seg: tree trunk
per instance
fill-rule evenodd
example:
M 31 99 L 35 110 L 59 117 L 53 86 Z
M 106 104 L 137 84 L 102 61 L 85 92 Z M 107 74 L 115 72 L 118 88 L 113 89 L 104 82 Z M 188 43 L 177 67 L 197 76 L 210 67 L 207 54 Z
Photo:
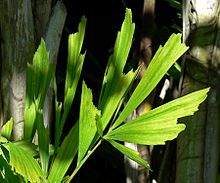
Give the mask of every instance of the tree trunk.
M 220 4 L 218 0 L 202 0 L 204 1 L 194 0 L 190 1 L 184 0 L 183 17 L 184 22 L 183 27 L 184 31 L 183 36 L 184 41 L 190 46 L 190 49 L 185 56 L 182 89 L 181 95 L 184 95 L 192 91 L 207 87 L 211 87 L 207 100 L 200 106 L 200 110 L 191 117 L 189 117 L 182 119 L 186 124 L 186 130 L 180 134 L 177 140 L 177 160 L 176 183 L 183 183 L 195 182 L 204 183 L 216 183 L 219 155 L 219 129 L 220 119 L 219 112 L 220 106 L 219 75 L 220 52 L 219 47 L 220 42 L 219 38 L 220 34 L 219 27 L 219 12 Z
M 58 1 L 55 7 L 57 7 L 56 12 L 54 12 L 52 18 L 58 11 L 59 19 L 53 19 L 49 20 L 51 13 L 51 6 L 52 0 L 16 0 L 18 1 L 10 0 L 1 0 L 0 5 L 1 12 L 0 12 L 1 46 L 1 72 L 0 76 L 1 80 L 0 85 L 0 118 L 1 126 L 12 116 L 14 121 L 13 134 L 13 139 L 18 140 L 23 138 L 23 131 L 24 119 L 23 115 L 24 111 L 24 106 L 26 78 L 26 66 L 28 62 L 31 63 L 33 58 L 34 53 L 39 43 L 41 37 L 45 36 L 48 50 L 52 56 L 51 61 L 55 62 L 57 56 L 59 45 L 61 35 L 66 16 L 66 10 L 63 4 L 61 6 L 61 1 Z M 53 43 L 50 36 L 54 36 L 55 40 Z
M 24 119 L 23 116 L 24 106 L 25 86 L 26 64 L 31 61 L 35 50 L 35 46 L 33 17 L 31 5 L 31 0 L 19 0 L 17 1 L 9 0 L 6 1 L 0 1 L 1 13 L 0 19 L 1 23 L 1 29 L 2 39 L 1 46 L 2 50 L 1 75 L 1 88 L 2 108 L 2 112 L 1 121 L 4 122 L 11 116 L 13 117 L 14 123 L 13 135 L 15 139 L 23 139 L 23 123 Z

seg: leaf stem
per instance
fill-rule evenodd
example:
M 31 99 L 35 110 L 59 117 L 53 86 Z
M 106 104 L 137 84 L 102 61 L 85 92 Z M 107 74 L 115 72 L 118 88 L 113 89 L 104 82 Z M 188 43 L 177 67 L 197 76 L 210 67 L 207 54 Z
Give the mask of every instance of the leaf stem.
M 91 151 L 88 151 L 87 155 L 83 158 L 83 159 L 77 166 L 73 172 L 70 176 L 68 180 L 67 179 L 67 183 L 71 183 L 70 182 L 78 172 L 83 165 L 86 161 L 92 154 L 100 145 L 102 143 L 103 139 L 100 139 L 96 145 L 95 145 Z

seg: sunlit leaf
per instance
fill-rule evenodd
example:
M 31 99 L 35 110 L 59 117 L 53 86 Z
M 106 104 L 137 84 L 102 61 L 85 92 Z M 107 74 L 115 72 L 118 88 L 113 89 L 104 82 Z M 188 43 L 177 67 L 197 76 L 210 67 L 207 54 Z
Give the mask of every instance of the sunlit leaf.
M 71 34 L 69 35 L 68 44 L 68 52 L 67 69 L 65 83 L 65 91 L 64 106 L 64 110 L 69 111 L 69 109 L 71 106 L 72 101 L 75 95 L 76 90 L 78 82 L 80 77 L 83 64 L 85 56 L 85 54 L 81 54 L 81 51 L 85 34 L 85 31 L 87 19 L 84 16 L 81 18 L 81 22 L 79 24 L 77 33 Z
M 103 135 L 103 127 L 101 122 L 100 117 L 97 117 L 96 124 L 97 132 L 100 137 L 104 136 Z
M 57 154 L 53 163 L 49 174 L 48 181 L 50 183 L 61 182 L 64 177 L 74 158 L 76 154 L 78 149 L 79 133 L 79 123 L 77 122 L 72 128 L 68 134 L 65 138 L 61 145 L 61 146 L 58 150 L 58 154 Z
M 200 90 L 174 100 L 157 108 L 152 110 L 147 113 L 140 116 L 135 119 L 124 124 L 110 132 L 106 136 L 106 138 L 116 140 L 134 143 L 140 144 L 151 145 L 165 144 L 165 141 L 175 139 L 179 133 L 185 129 L 185 124 L 177 124 L 177 119 L 183 117 L 193 115 L 194 112 L 198 110 L 199 104 L 203 102 L 207 96 L 207 92 L 209 91 L 209 88 L 206 89 Z
M 13 127 L 13 120 L 11 117 L 10 120 L 5 123 L 2 128 L 1 132 L 1 136 L 6 137 L 4 138 L 10 139 Z
M 81 73 L 84 60 L 85 56 L 85 54 L 79 56 L 78 61 L 80 63 L 76 63 L 79 65 L 74 65 L 71 67 L 77 67 L 77 68 L 74 73 L 73 72 L 72 78 L 75 78 L 72 82 L 69 88 L 66 88 L 65 92 L 64 105 L 64 111 L 61 122 L 61 125 L 63 125 L 65 120 L 66 120 L 67 117 L 73 101 L 76 91 L 78 83 Z
M 19 140 L 21 141 L 16 141 L 12 143 L 18 146 L 24 150 L 24 151 L 29 153 L 32 157 L 39 155 L 37 151 L 37 148 L 38 146 L 31 142 L 26 140 Z
M 121 111 L 120 115 L 114 124 L 112 128 L 115 128 L 121 124 L 143 101 L 152 91 L 156 86 L 169 69 L 177 60 L 180 56 L 181 56 L 187 51 L 188 47 L 181 43 L 181 34 L 172 34 L 164 46 L 164 47 L 160 46 L 149 65 L 144 75 L 133 93 L 122 112 Z
M 0 144 L 5 143 L 9 142 L 8 141 L 8 139 L 2 136 L 0 136 Z
M 49 85 L 53 75 L 53 71 L 52 66 L 49 60 L 49 52 L 47 52 L 46 45 L 43 39 L 41 39 L 41 42 L 36 53 L 35 54 L 33 60 L 33 68 L 34 68 L 36 72 L 36 79 L 38 79 L 38 82 L 37 80 L 33 82 L 39 83 L 40 80 L 41 84 L 36 85 L 37 89 L 34 97 L 36 98 L 34 99 L 40 98 L 39 105 L 39 109 L 42 109 L 44 104 L 45 99 Z
M 27 101 L 34 101 L 34 99 L 36 99 L 40 97 L 40 106 L 39 106 L 42 110 L 47 91 L 54 72 L 54 70 L 52 66 L 49 61 L 49 54 L 46 49 L 46 45 L 43 39 L 42 38 L 39 46 L 35 54 L 34 53 L 33 63 L 28 65 L 27 76 L 28 80 L 27 81 L 27 90 L 26 95 Z M 40 86 L 39 82 L 41 82 Z
M 49 162 L 49 131 L 48 127 L 45 127 L 43 121 L 43 116 L 42 112 L 38 111 L 37 112 L 37 116 L 36 118 L 37 124 L 38 140 L 39 146 L 40 160 L 42 169 L 44 172 L 46 176 L 47 174 L 47 173 Z
M 82 88 L 81 103 L 80 108 L 79 127 L 79 140 L 78 159 L 78 164 L 82 160 L 88 150 L 97 131 L 96 124 L 96 120 L 101 114 L 99 110 L 93 105 L 93 100 L 92 91 L 89 89 L 87 87 L 84 81 L 83 80 Z
M 46 181 L 44 174 L 41 169 L 39 165 L 35 159 L 27 152 L 25 151 L 17 145 L 12 143 L 9 143 L 8 149 L 10 157 L 10 164 L 15 170 L 18 173 L 24 177 L 25 177 L 31 182 L 37 182 Z
M 64 99 L 63 108 L 63 113 L 61 119 L 61 121 L 59 127 L 60 132 L 56 135 L 57 140 L 56 141 L 55 148 L 59 143 L 60 137 L 66 120 L 73 101 L 76 91 L 79 79 L 81 74 L 82 68 L 86 53 L 82 54 L 81 53 L 84 38 L 87 19 L 83 16 L 79 24 L 77 33 L 71 34 L 69 35 L 68 44 L 68 52 L 67 69 L 65 83 Z
M 34 125 L 35 127 L 36 111 L 36 107 L 34 103 L 32 101 L 32 104 L 25 109 L 24 118 L 25 123 L 24 126 L 24 139 L 28 139 L 30 140 L 32 136 L 33 138 L 35 131 L 34 129 L 35 129 Z
M 147 162 L 147 161 L 140 157 L 142 156 L 139 154 L 140 153 L 136 151 L 127 147 L 112 140 L 108 139 L 108 143 L 109 141 L 112 145 L 113 146 L 126 156 L 132 160 L 143 166 L 148 169 L 150 169 L 150 165 Z
M 57 149 L 59 145 L 59 138 L 61 135 L 60 125 L 61 121 L 61 116 L 62 106 L 62 102 L 59 102 L 57 98 L 57 86 L 55 78 L 54 80 L 54 88 L 55 104 L 55 139 L 54 148 Z
M 0 155 L 0 182 L 3 183 L 21 183 L 25 181 L 22 181 L 22 177 L 17 174 L 15 174 L 15 173 L 12 169 L 10 165 L 8 163 L 3 157 L 4 156 Z
M 33 59 L 33 63 L 28 63 L 27 72 L 26 95 L 25 102 L 24 119 L 25 123 L 24 124 L 24 138 L 27 139 L 31 140 L 33 137 L 35 133 L 36 127 L 35 120 L 34 107 L 36 111 L 37 110 L 39 109 L 39 110 L 43 109 L 45 99 L 51 80 L 54 75 L 55 70 L 53 66 L 49 61 L 49 54 L 46 49 L 46 45 L 43 39 L 42 38 L 40 44 L 34 55 Z
M 135 26 L 132 22 L 132 14 L 131 10 L 127 8 L 125 14 L 125 18 L 120 31 L 117 36 L 116 41 L 114 46 L 114 50 L 113 54 L 109 57 L 108 64 L 103 81 L 101 93 L 99 100 L 98 108 L 102 111 L 102 115 L 101 119 L 104 130 L 107 125 L 118 107 L 121 101 L 124 97 L 128 90 L 137 73 L 131 71 L 125 75 L 123 72 L 128 56 L 131 47 Z

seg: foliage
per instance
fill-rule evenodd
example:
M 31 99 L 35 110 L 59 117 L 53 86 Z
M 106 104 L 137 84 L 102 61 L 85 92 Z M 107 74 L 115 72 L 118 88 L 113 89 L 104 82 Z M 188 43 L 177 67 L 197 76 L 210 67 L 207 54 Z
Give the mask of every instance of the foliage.
M 24 112 L 25 122 L 24 140 L 17 142 L 10 141 L 10 137 L 13 123 L 12 119 L 3 126 L 1 135 L 0 168 L 0 179 L 8 183 L 12 179 L 18 182 L 70 182 L 86 161 L 105 139 L 114 147 L 122 153 L 150 170 L 150 166 L 145 160 L 140 157 L 139 153 L 127 147 L 120 143 L 125 141 L 140 144 L 152 145 L 157 144 L 165 144 L 165 141 L 175 139 L 179 133 L 185 129 L 185 125 L 177 123 L 178 118 L 191 115 L 198 110 L 198 105 L 205 100 L 209 89 L 204 89 L 177 99 L 161 106 L 127 123 L 124 123 L 125 119 L 135 110 L 152 91 L 174 63 L 187 51 L 188 47 L 181 43 L 181 34 L 172 34 L 164 46 L 159 48 L 153 58 L 146 72 L 127 103 L 123 110 L 121 107 L 125 97 L 137 76 L 140 68 L 134 71 L 132 70 L 125 74 L 123 71 L 128 57 L 132 42 L 135 26 L 132 22 L 132 14 L 130 9 L 126 9 L 125 18 L 120 31 L 117 36 L 113 53 L 109 58 L 102 85 L 98 106 L 93 105 L 93 99 L 92 90 L 87 87 L 85 81 L 82 81 L 82 88 L 79 118 L 62 141 L 63 128 L 75 96 L 82 69 L 85 53 L 81 54 L 82 46 L 85 34 L 86 18 L 82 17 L 81 21 L 78 28 L 78 32 L 69 36 L 68 47 L 68 59 L 63 102 L 57 101 L 57 89 L 55 75 L 55 70 L 49 61 L 49 56 L 43 38 L 34 56 L 32 64 L 28 64 L 27 73 L 27 87 L 25 108 Z M 55 143 L 51 144 L 48 127 L 44 125 L 43 114 L 43 106 L 48 88 L 50 83 L 54 83 L 55 103 L 55 120 L 53 125 L 55 125 Z M 72 163 L 78 153 L 77 160 L 74 171 L 68 176 L 66 176 L 67 171 Z M 32 140 L 37 131 L 37 143 Z

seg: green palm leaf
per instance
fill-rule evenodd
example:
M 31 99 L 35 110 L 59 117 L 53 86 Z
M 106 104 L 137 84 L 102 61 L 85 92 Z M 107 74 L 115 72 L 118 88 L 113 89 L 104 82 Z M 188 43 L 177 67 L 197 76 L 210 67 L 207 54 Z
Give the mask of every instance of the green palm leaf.
M 45 181 L 46 183 L 46 179 L 44 174 L 36 160 L 27 152 L 25 151 L 17 145 L 12 143 L 9 143 L 7 148 L 9 152 L 10 158 L 10 164 L 14 169 L 15 167 L 15 171 L 21 175 L 26 178 L 31 182 L 38 182 Z
M 187 51 L 188 47 L 181 43 L 181 34 L 172 34 L 164 46 L 164 47 L 161 46 L 157 51 L 152 60 L 140 82 L 136 88 L 128 102 L 116 121 L 113 125 L 112 128 L 116 128 L 118 126 L 135 110 L 152 91 L 156 86 L 169 69 L 177 60 L 180 56 Z
M 194 112 L 198 110 L 199 104 L 203 102 L 207 96 L 209 88 L 194 92 L 185 96 L 172 101 L 157 108 L 152 110 L 149 112 L 133 120 L 128 122 L 113 130 L 108 133 L 104 138 L 109 139 L 123 141 L 140 144 L 151 145 L 165 144 L 165 141 L 175 139 L 179 133 L 185 129 L 185 124 L 177 124 L 177 119 L 183 117 L 193 115 Z
M 79 140 L 78 159 L 78 165 L 83 158 L 88 150 L 97 131 L 96 125 L 96 121 L 97 119 L 101 114 L 99 110 L 93 105 L 92 96 L 92 91 L 89 89 L 87 87 L 85 83 L 86 82 L 83 82 L 82 89 L 81 104 L 80 108 L 79 127 Z
M 126 74 L 123 73 L 124 67 L 126 63 L 131 46 L 135 27 L 134 23 L 132 23 L 132 14 L 130 9 L 126 9 L 125 18 L 120 31 L 118 33 L 114 47 L 114 53 L 109 57 L 108 64 L 103 81 L 100 98 L 99 99 L 99 103 L 98 107 L 102 112 L 102 116 L 100 120 L 102 125 L 103 131 L 111 119 L 116 110 L 119 106 L 137 74 L 131 71 Z

